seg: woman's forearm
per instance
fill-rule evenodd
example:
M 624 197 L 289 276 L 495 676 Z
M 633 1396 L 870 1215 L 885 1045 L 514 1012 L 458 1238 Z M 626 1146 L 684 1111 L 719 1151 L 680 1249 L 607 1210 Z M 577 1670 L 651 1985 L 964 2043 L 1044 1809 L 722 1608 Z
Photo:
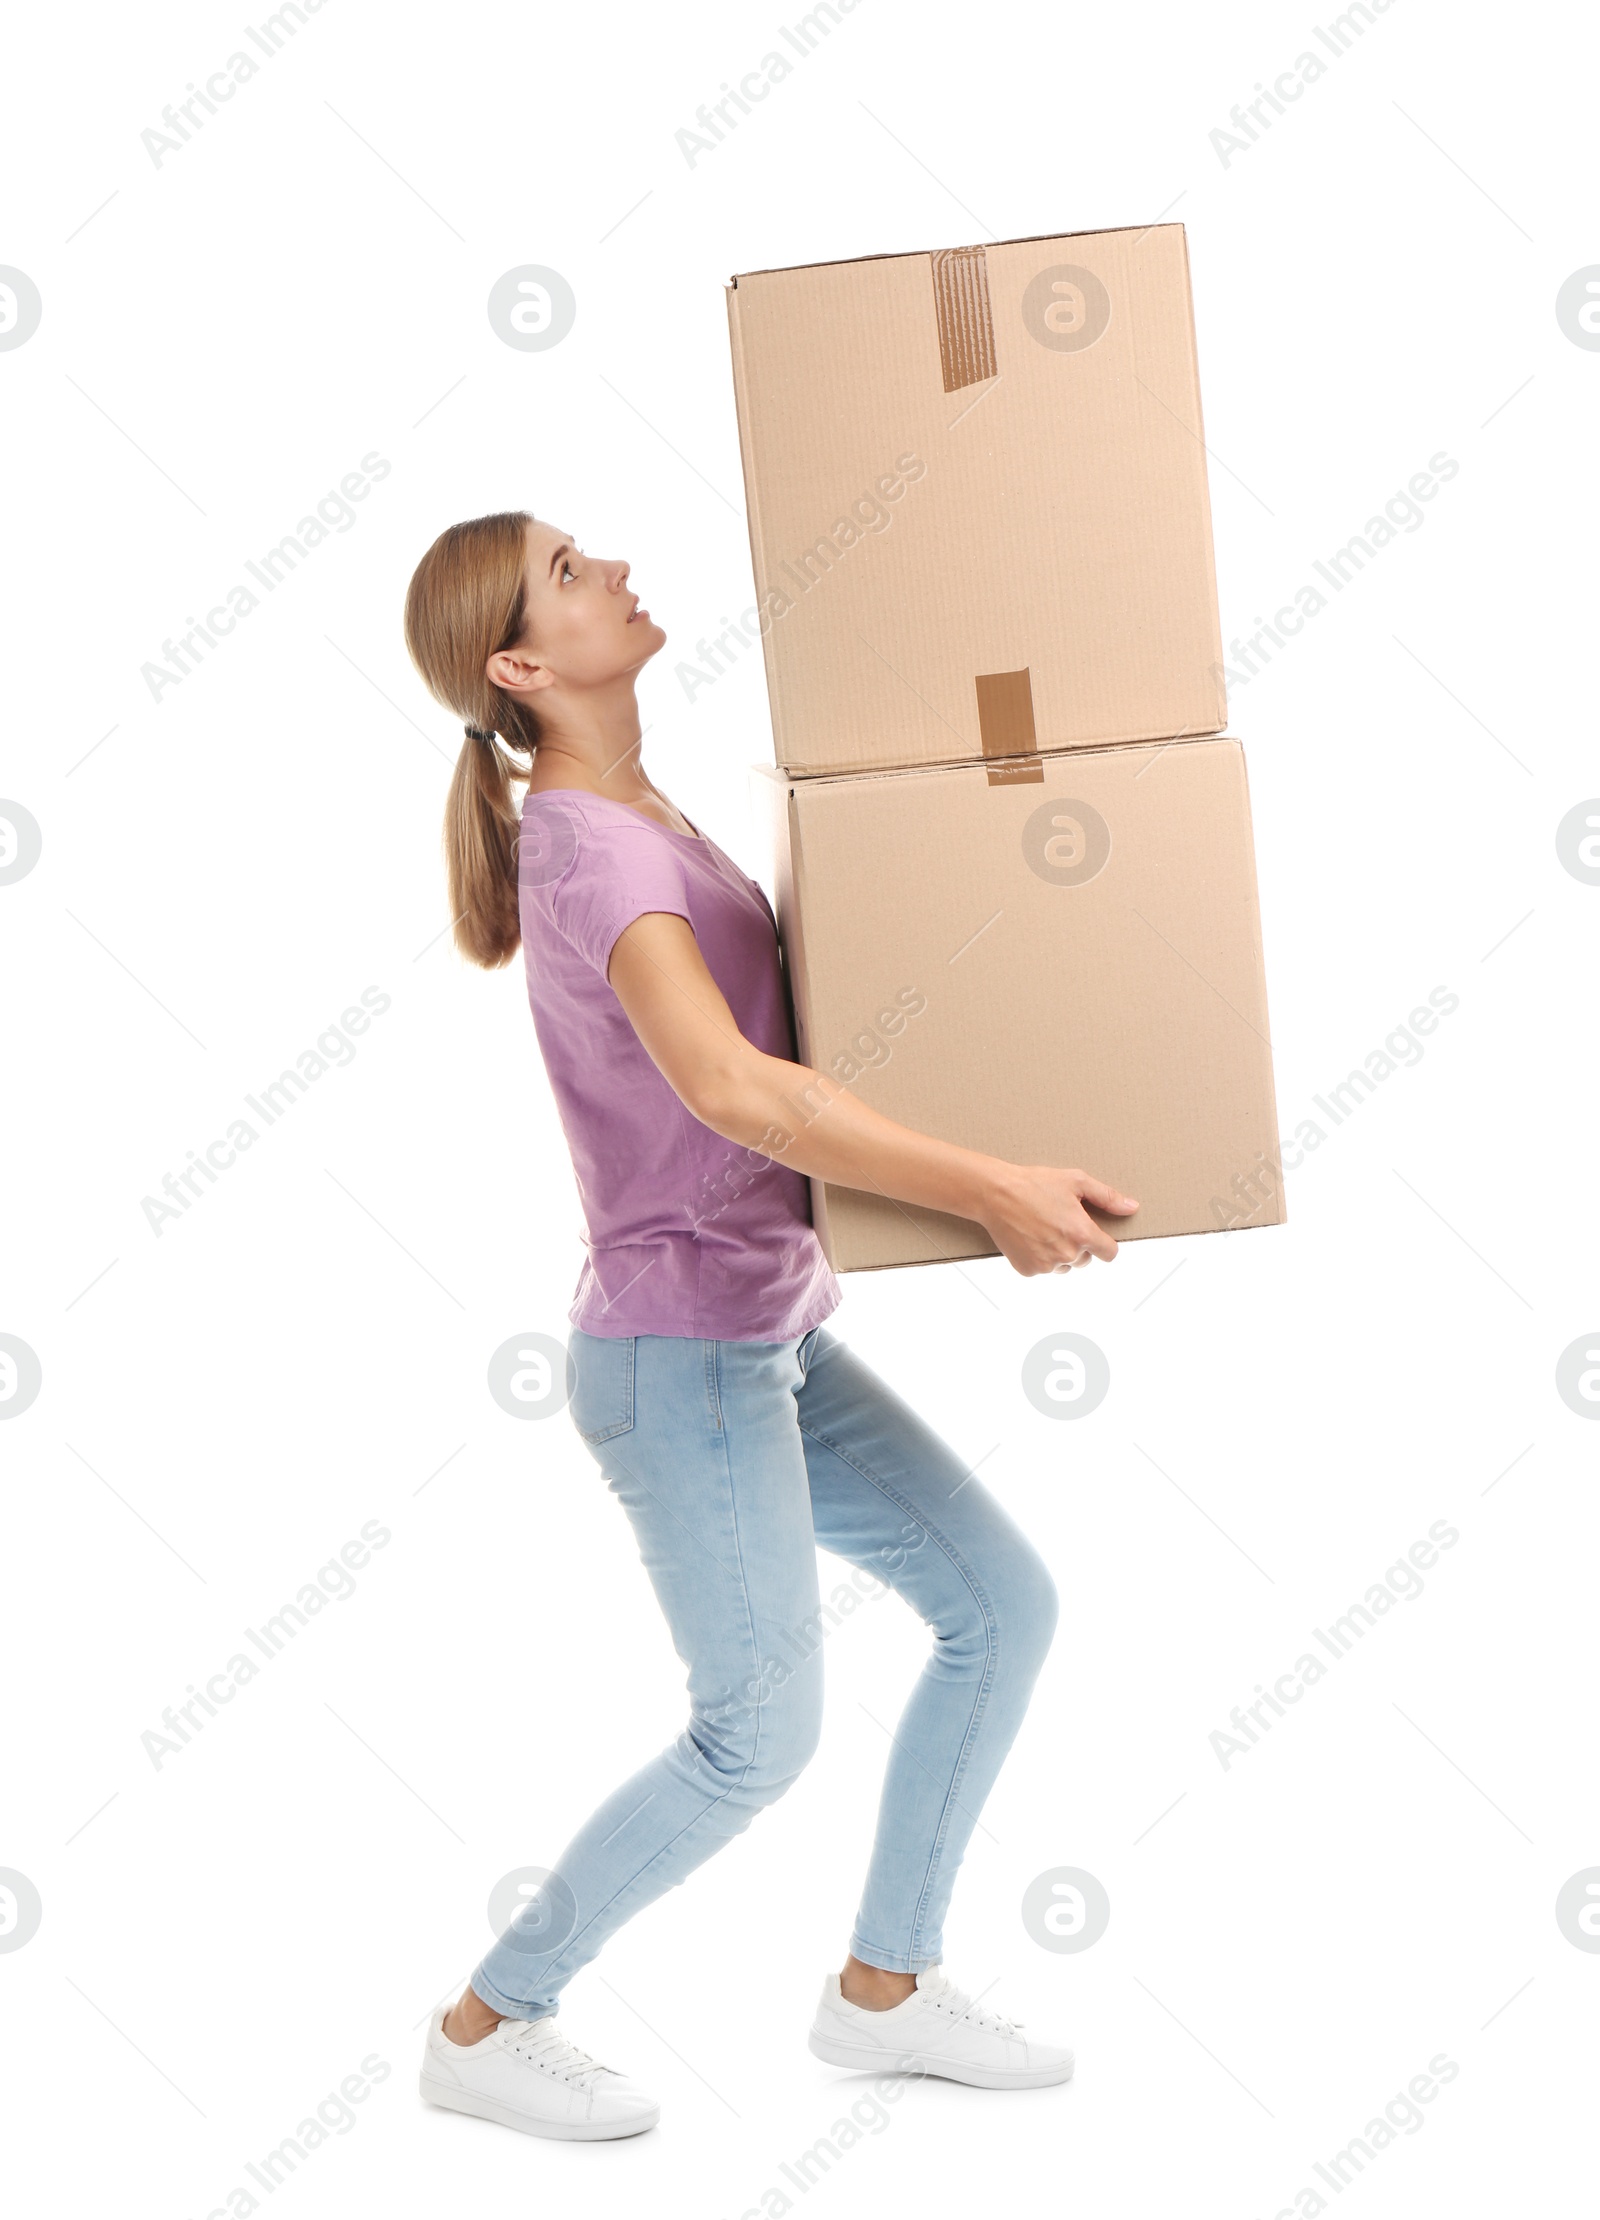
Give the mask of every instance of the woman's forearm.
M 858 1100 L 847 1087 L 806 1066 L 753 1051 L 740 1062 L 724 1093 L 697 1109 L 697 1115 L 725 1138 L 752 1148 L 804 1174 L 983 1223 L 1005 1191 L 1014 1168 L 1004 1160 L 937 1139 L 889 1119 Z

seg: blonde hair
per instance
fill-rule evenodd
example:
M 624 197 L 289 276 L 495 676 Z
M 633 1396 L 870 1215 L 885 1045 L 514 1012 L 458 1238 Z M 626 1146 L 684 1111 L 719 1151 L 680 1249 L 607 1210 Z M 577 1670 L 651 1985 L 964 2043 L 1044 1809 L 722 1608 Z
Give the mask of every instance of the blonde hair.
M 511 791 L 513 780 L 527 781 L 540 735 L 537 718 L 527 706 L 504 693 L 486 675 L 487 658 L 522 641 L 526 620 L 527 511 L 493 514 L 453 525 L 437 537 L 411 576 L 404 607 L 404 637 L 410 657 L 431 694 L 465 724 L 467 732 L 448 790 L 443 835 L 454 944 L 466 958 L 487 970 L 502 967 L 520 944 L 516 851 L 520 819 Z

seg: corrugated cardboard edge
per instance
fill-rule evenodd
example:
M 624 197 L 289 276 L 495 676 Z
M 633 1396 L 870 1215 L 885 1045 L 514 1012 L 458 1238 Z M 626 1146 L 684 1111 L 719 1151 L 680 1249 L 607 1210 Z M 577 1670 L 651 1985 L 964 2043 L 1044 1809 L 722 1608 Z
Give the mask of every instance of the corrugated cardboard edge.
M 826 257 L 809 264 L 766 266 L 734 275 L 729 281 L 730 288 L 736 288 L 742 278 L 769 274 L 784 275 L 799 269 L 848 266 L 861 262 L 912 259 L 950 250 L 942 248 L 888 250 L 851 257 Z M 1063 239 L 1108 236 L 1131 231 L 1143 236 L 1160 229 L 1185 230 L 1181 222 L 1115 226 L 1100 225 L 1066 231 L 1053 230 L 1011 239 L 984 242 L 990 248 Z
M 1041 756 L 1066 755 L 1081 756 L 1113 749 L 1150 747 L 1156 749 L 1197 740 L 1231 737 L 1220 728 L 1207 727 L 1176 734 L 1161 732 L 1132 732 L 1113 734 L 1075 743 L 1051 745 L 1047 742 L 1033 750 L 1006 757 L 973 754 L 931 758 L 913 764 L 902 761 L 871 762 L 847 767 L 778 762 L 768 767 L 778 776 L 801 783 L 888 776 L 910 771 L 973 768 L 1000 769 L 1013 766 L 1018 777 Z
M 757 477 L 745 441 L 749 388 L 739 315 L 740 304 L 735 281 L 726 290 L 737 437 L 739 443 L 753 586 L 759 601 L 761 582 L 758 574 L 759 550 L 764 538 L 760 522 Z M 783 755 L 781 691 L 774 684 L 772 624 L 761 634 L 763 662 L 775 756 L 781 766 Z
M 1216 732 L 1221 735 L 1229 720 L 1221 629 L 1219 582 L 1216 575 L 1215 534 L 1209 483 L 1210 451 L 1205 442 L 1203 401 L 1194 304 L 1194 289 L 1186 232 L 1181 223 L 1178 228 L 1183 261 L 1184 286 L 1188 307 L 1189 362 L 1196 407 L 1195 433 L 1201 448 L 1200 482 L 1204 512 L 1204 538 L 1211 580 L 1211 608 L 1217 629 L 1215 639 L 1217 659 L 1213 672 L 1216 690 Z
M 1177 735 L 1137 735 L 1055 747 L 1045 746 L 1030 752 L 1002 758 L 973 755 L 911 763 L 901 762 L 852 767 L 848 769 L 821 767 L 802 768 L 781 764 L 752 764 L 750 768 L 774 779 L 803 787 L 911 776 L 937 772 L 976 769 L 989 770 L 1008 764 L 1022 768 L 1039 764 L 1045 758 L 1078 758 L 1111 750 L 1149 749 L 1154 753 L 1193 741 L 1213 741 L 1236 736 L 1208 730 Z
M 804 936 L 794 895 L 796 852 L 801 834 L 792 783 L 778 767 L 759 763 L 751 767 L 769 784 L 774 865 L 773 876 L 784 989 L 788 1001 L 798 1061 L 811 1067 L 812 1053 L 803 1000 L 796 988 L 796 975 L 805 976 Z M 828 1210 L 826 1182 L 808 1175 L 812 1225 L 831 1269 L 836 1248 Z
M 1274 1054 L 1271 1041 L 1271 1010 L 1268 996 L 1259 882 L 1247 756 L 1242 740 L 1230 733 L 1213 737 L 1232 740 L 1237 750 L 1244 807 L 1246 850 L 1250 865 L 1251 916 L 1253 925 L 1252 952 L 1257 976 L 1261 1010 L 1267 1028 L 1265 1065 L 1271 1129 L 1276 1149 L 1274 1163 L 1277 1179 L 1274 1216 L 1262 1216 L 1254 1212 L 1237 1227 L 1218 1227 L 1217 1231 L 1234 1231 L 1287 1223 L 1287 1198 L 1277 1100 Z

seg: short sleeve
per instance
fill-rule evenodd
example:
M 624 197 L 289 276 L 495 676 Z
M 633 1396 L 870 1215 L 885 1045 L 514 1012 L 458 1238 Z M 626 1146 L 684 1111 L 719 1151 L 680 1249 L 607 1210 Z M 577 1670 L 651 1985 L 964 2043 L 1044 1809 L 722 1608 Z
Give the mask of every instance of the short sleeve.
M 604 977 L 616 939 L 635 918 L 653 911 L 679 915 L 693 926 L 686 871 L 668 836 L 642 823 L 636 827 L 579 827 L 573 861 L 552 888 L 552 916 L 563 937 Z

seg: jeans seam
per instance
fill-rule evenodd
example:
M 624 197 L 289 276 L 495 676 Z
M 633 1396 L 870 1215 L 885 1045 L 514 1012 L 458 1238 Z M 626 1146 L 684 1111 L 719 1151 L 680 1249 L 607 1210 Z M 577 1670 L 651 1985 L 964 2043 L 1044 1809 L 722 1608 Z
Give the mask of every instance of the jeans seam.
M 713 1422 L 719 1434 L 723 1432 L 719 1371 L 720 1367 L 720 1343 L 714 1339 L 707 1339 L 704 1343 L 706 1384 L 708 1408 Z
M 635 1423 L 635 1366 L 637 1337 L 620 1337 L 623 1353 L 624 1373 L 622 1381 L 624 1416 L 598 1429 L 589 1431 L 577 1426 L 576 1417 L 572 1418 L 574 1429 L 582 1440 L 592 1449 L 597 1449 L 633 1430 Z M 571 1397 L 567 1408 L 571 1417 Z
M 982 1612 L 986 1639 L 985 1667 L 946 1793 L 910 1932 L 909 1957 L 918 1958 L 924 1912 L 948 1833 L 952 1806 L 959 1802 L 956 1792 L 967 1768 L 969 1754 L 992 1687 L 998 1647 L 997 1628 L 989 1598 L 953 1542 L 892 1485 L 867 1469 L 853 1455 L 801 1420 L 800 1431 L 856 1470 L 866 1481 L 924 1526 L 959 1574 Z

